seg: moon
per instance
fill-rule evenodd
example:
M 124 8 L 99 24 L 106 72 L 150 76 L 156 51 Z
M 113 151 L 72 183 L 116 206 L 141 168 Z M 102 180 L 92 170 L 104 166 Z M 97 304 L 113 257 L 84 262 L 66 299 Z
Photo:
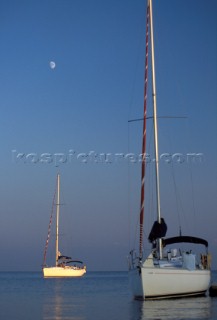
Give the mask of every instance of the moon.
M 55 69 L 56 65 L 57 64 L 53 61 L 49 61 L 51 62 L 49 64 L 51 69 Z

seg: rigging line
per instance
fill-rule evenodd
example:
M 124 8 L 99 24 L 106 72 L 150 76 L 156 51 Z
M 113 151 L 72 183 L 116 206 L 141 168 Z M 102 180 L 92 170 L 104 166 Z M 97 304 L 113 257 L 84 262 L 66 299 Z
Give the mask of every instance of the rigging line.
M 190 182 L 191 186 L 190 185 L 191 192 L 192 208 L 193 212 L 194 224 L 194 232 L 198 231 L 197 230 L 197 226 L 198 226 L 196 222 L 197 221 L 196 216 L 196 212 L 197 202 L 195 202 L 195 198 L 194 181 L 193 168 L 192 163 L 191 161 L 187 159 L 187 167 L 189 171 L 188 179 L 189 178 L 190 178 Z M 187 148 L 189 149 L 192 148 L 193 144 L 192 143 L 192 137 L 191 126 L 190 128 L 189 123 L 188 121 L 185 125 L 186 138 L 187 144 L 185 144 L 185 148 L 187 149 Z M 189 150 L 185 150 L 187 155 L 187 151 Z
M 131 194 L 130 190 L 130 186 L 132 182 L 131 179 L 129 163 L 128 161 L 128 206 L 129 226 L 129 251 L 132 247 L 131 242 L 131 231 L 130 226 L 131 228 L 132 214 L 132 209 L 130 201 L 130 194 Z M 153 206 L 154 200 L 154 194 L 153 187 L 154 189 L 153 180 L 153 170 L 149 170 L 151 173 L 151 178 L 148 179 L 152 181 L 151 190 L 151 200 L 147 201 L 148 205 L 147 207 L 146 205 L 144 209 L 149 209 L 149 213 L 154 211 L 154 204 Z M 154 125 L 152 121 L 151 123 L 151 127 L 149 132 L 152 132 L 149 136 L 148 143 L 147 142 L 148 147 L 146 148 L 148 152 L 151 152 L 151 145 L 153 138 L 153 129 Z M 137 219 L 134 236 L 133 234 L 132 238 L 135 240 L 132 240 L 133 246 L 134 249 L 136 244 L 137 239 L 136 239 L 139 221 L 139 219 Z M 128 121 L 128 152 L 130 152 L 130 121 Z M 147 171 L 148 165 L 150 168 L 150 163 L 144 160 L 145 164 L 145 172 Z M 148 239 L 148 235 L 146 233 L 144 229 L 143 230 L 143 236 L 144 234 L 146 240 Z M 146 180 L 147 177 L 145 177 L 145 183 L 147 183 Z M 143 247 L 144 245 L 144 238 L 143 240 Z
M 178 172 L 174 167 L 174 163 L 172 159 L 171 164 L 171 170 L 170 172 L 172 177 L 172 181 L 174 186 L 175 196 L 177 210 L 178 216 L 178 221 L 180 230 L 182 231 L 182 227 L 187 226 L 188 228 L 188 222 L 189 220 L 186 215 L 187 214 L 186 209 L 183 205 L 184 204 L 182 194 L 182 192 L 180 192 L 179 184 L 177 184 L 177 176 Z M 174 146 L 174 142 L 172 142 L 172 136 L 171 131 L 168 138 L 170 150 L 172 150 Z M 186 141 L 190 140 L 186 138 Z M 185 144 L 185 149 L 186 147 L 186 142 Z M 187 150 L 185 152 L 187 155 Z M 186 121 L 185 124 L 186 126 Z
M 48 228 L 48 232 L 45 246 L 44 255 L 43 262 L 43 266 L 44 266 L 46 262 L 46 258 L 48 246 L 49 241 L 50 237 L 51 229 L 53 214 L 55 206 L 55 202 L 57 189 L 57 182 L 56 185 L 55 190 L 53 198 L 51 211 L 49 223 Z
M 178 192 L 175 176 L 173 162 L 171 162 L 171 167 L 172 179 L 173 181 L 175 194 L 176 204 L 177 209 L 178 217 L 179 228 L 181 228 L 181 224 L 180 213 L 178 202 Z M 181 202 L 180 200 L 180 204 L 181 206 Z
M 149 166 L 148 174 L 146 174 L 146 178 L 145 178 L 146 184 L 150 185 L 149 192 L 149 202 L 145 201 L 149 204 L 144 208 L 147 210 L 149 210 L 149 212 L 153 212 L 154 210 L 154 184 L 153 186 L 154 175 L 153 166 L 148 163 L 147 161 L 146 166 L 146 171 L 147 173 L 148 164 Z M 154 123 L 152 122 L 150 130 L 151 133 L 149 138 L 148 147 L 147 149 L 150 154 L 151 151 L 151 143 L 153 139 L 154 127 Z M 144 231 L 144 233 L 146 240 L 148 240 L 148 236 Z M 147 180 L 147 176 L 149 181 L 146 181 Z M 146 216 L 147 218 L 147 215 Z M 149 222 L 150 224 L 150 221 Z
M 71 251 L 70 250 L 70 246 L 69 244 L 68 235 L 69 235 L 71 230 L 70 228 L 72 224 L 71 221 L 70 216 L 68 213 L 68 203 L 66 202 L 65 191 L 64 186 L 62 186 L 60 192 L 60 200 L 59 207 L 61 208 L 61 212 L 60 215 L 62 218 L 62 220 L 60 220 L 65 222 L 60 224 L 59 225 L 59 240 L 60 238 L 59 245 L 60 243 L 59 247 L 62 249 L 58 251 L 67 252 Z M 64 205 L 64 209 L 62 209 L 63 207 Z
M 129 252 L 131 248 L 131 224 L 132 216 L 131 218 L 132 213 L 131 202 L 130 196 L 131 192 L 130 193 L 131 179 L 130 171 L 129 160 L 128 162 L 127 168 L 128 178 L 128 186 L 127 190 L 128 196 L 127 194 L 128 204 L 128 220 L 129 218 L 128 225 L 128 234 L 129 236 L 128 238 Z M 128 150 L 128 154 L 130 151 L 130 127 L 128 122 L 128 146 L 127 144 Z
M 143 133 L 142 150 L 142 154 L 145 155 L 146 151 L 146 131 L 147 101 L 147 93 L 148 85 L 147 87 L 148 79 L 148 66 L 149 36 L 149 19 L 150 11 L 149 2 L 147 6 L 146 19 L 146 39 L 145 60 L 145 66 L 144 97 L 144 108 L 143 129 Z M 145 174 L 146 164 L 144 160 L 145 159 L 142 159 L 141 174 L 141 192 L 140 213 L 140 227 L 139 248 L 139 255 L 140 259 L 142 259 L 143 253 L 143 231 L 144 219 L 145 189 Z
M 135 64 L 135 69 L 132 82 L 132 86 L 131 90 L 129 107 L 128 111 L 128 115 L 130 115 L 132 109 L 133 101 L 133 100 L 135 96 L 136 78 L 139 68 L 138 69 L 140 60 L 140 54 L 143 42 L 143 18 L 142 20 L 140 33 L 139 40 L 137 45 L 138 47 L 137 54 Z
M 136 243 L 138 239 L 137 238 L 137 232 L 139 223 L 139 219 L 140 220 L 138 216 L 137 215 L 136 226 L 134 232 L 133 249 L 134 248 L 136 247 Z
M 129 242 L 129 251 L 133 250 L 132 249 L 132 247 L 134 251 L 136 246 L 137 240 L 139 220 L 139 218 L 137 215 L 136 223 L 133 223 L 133 213 L 131 201 L 132 201 L 131 195 L 132 193 L 132 177 L 129 162 L 128 160 L 128 212 L 129 222 L 128 226 Z M 128 153 L 130 153 L 130 126 L 128 122 Z M 131 230 L 132 226 L 133 225 L 135 226 L 134 230 Z
M 194 221 L 197 221 L 196 218 L 195 201 L 194 192 L 193 181 L 193 177 L 192 170 L 191 161 L 189 165 L 190 175 L 191 185 L 192 199 L 193 213 L 194 217 Z M 196 230 L 195 225 L 195 223 L 194 225 L 194 229 L 196 232 L 195 228 Z
M 171 168 L 170 172 L 172 177 L 173 186 L 174 186 L 175 197 L 177 212 L 178 218 L 179 230 L 183 229 L 182 228 L 182 221 L 181 217 L 183 216 L 184 220 L 185 218 L 184 209 L 182 204 L 182 200 L 180 194 L 180 193 L 177 186 L 177 181 L 175 173 L 174 164 L 172 160 L 171 163 Z M 174 149 L 172 148 L 173 144 L 171 139 L 171 135 L 170 133 L 168 137 L 169 145 L 170 150 Z

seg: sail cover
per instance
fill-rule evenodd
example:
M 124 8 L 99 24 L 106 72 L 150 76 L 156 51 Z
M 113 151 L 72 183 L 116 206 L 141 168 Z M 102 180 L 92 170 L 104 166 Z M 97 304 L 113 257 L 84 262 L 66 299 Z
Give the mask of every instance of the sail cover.
M 167 226 L 163 218 L 161 218 L 161 223 L 160 223 L 157 221 L 155 221 L 153 225 L 150 233 L 148 238 L 150 242 L 152 242 L 159 238 L 161 238 L 165 236 L 166 235 L 167 227 Z
M 66 262 L 67 264 L 70 263 L 74 263 L 83 264 L 83 262 L 79 260 L 70 260 Z
M 178 237 L 173 237 L 165 239 L 163 239 L 163 246 L 169 245 L 175 243 L 188 243 L 201 244 L 205 246 L 206 247 L 208 247 L 208 242 L 205 240 L 201 238 L 189 236 L 176 236 Z

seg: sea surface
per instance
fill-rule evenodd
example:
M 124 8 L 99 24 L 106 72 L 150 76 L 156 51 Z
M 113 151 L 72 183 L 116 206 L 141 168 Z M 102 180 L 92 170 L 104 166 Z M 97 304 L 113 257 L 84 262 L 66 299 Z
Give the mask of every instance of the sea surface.
M 15 320 L 96 320 L 140 320 L 153 319 L 158 320 L 163 319 L 167 320 L 209 319 L 217 319 L 217 297 L 212 298 L 208 295 L 204 297 L 175 299 L 155 301 L 133 301 L 130 291 L 127 272 L 88 272 L 83 278 L 75 279 L 43 279 L 41 272 L 0 272 L 0 319 Z M 212 272 L 213 281 L 217 282 L 217 272 Z

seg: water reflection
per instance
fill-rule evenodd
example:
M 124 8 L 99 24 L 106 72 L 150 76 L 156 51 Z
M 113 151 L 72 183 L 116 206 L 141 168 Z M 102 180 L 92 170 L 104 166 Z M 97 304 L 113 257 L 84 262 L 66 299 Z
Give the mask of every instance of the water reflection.
M 188 298 L 165 300 L 160 300 L 138 301 L 132 301 L 131 306 L 131 319 L 138 320 L 156 319 L 167 320 L 169 319 L 174 320 L 183 319 L 181 320 L 200 319 L 211 319 L 211 301 L 210 297 L 199 297 L 197 298 Z
M 50 295 L 45 297 L 43 305 L 43 320 L 84 320 L 87 318 L 82 314 L 83 304 L 81 298 L 77 299 L 75 294 L 74 294 L 68 290 L 69 286 L 68 287 L 69 281 L 68 283 L 62 279 L 52 279 L 52 284 L 51 282 L 52 290 L 50 290 Z

